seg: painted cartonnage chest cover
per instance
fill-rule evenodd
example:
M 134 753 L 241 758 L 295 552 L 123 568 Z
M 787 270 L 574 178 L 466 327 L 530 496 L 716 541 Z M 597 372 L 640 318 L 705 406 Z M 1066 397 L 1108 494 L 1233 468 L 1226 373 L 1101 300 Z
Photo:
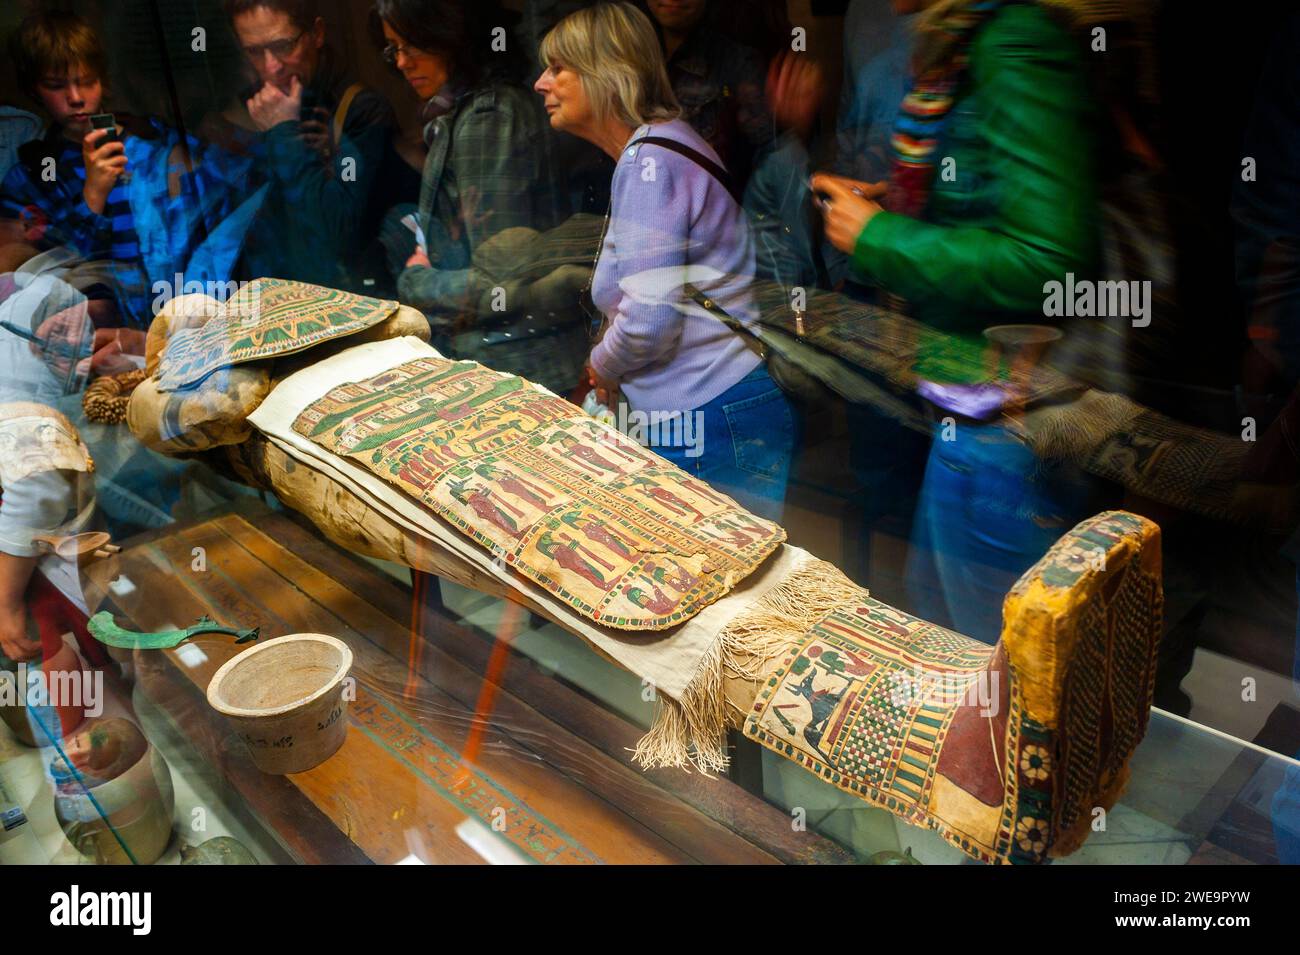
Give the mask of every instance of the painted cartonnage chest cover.
M 372 327 L 390 317 L 398 309 L 398 303 L 282 279 L 259 278 L 240 289 L 217 308 L 215 315 L 199 327 L 177 330 L 167 345 L 158 370 L 159 391 L 173 391 L 195 384 L 220 368 L 292 353 Z
M 329 451 L 356 462 L 420 502 L 498 558 L 568 602 L 576 611 L 603 625 L 621 629 L 664 629 L 682 622 L 723 595 L 756 568 L 786 537 L 782 528 L 748 513 L 732 500 L 584 414 L 579 408 L 515 376 L 499 374 L 474 363 L 432 357 L 409 361 L 373 377 L 335 387 L 303 410 L 292 429 Z

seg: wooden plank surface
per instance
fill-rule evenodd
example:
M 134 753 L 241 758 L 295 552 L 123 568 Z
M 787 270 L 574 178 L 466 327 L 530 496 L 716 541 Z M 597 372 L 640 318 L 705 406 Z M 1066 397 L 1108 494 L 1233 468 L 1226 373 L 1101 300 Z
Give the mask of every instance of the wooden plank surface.
M 201 752 L 216 760 L 251 807 L 297 855 L 315 861 L 355 861 L 356 849 L 374 861 L 392 862 L 412 855 L 429 862 L 481 862 L 481 856 L 462 835 L 467 824 L 521 859 L 558 863 L 846 861 L 846 853 L 812 834 L 792 832 L 787 816 L 727 782 L 678 773 L 643 774 L 609 753 L 633 742 L 639 730 L 537 672 L 525 658 L 512 653 L 484 731 L 484 744 L 475 766 L 466 769 L 460 755 L 474 718 L 487 646 L 481 638 L 448 623 L 412 654 L 409 593 L 283 518 L 263 510 L 244 517 L 230 514 L 131 543 L 123 553 L 123 569 L 137 589 L 118 602 L 129 623 L 144 630 L 187 625 L 203 612 L 238 626 L 261 625 L 263 638 L 304 631 L 332 633 L 353 647 L 358 688 L 347 743 L 331 760 L 308 772 L 279 778 L 261 775 L 201 695 L 213 672 L 239 650 L 227 636 L 204 636 L 188 642 L 193 648 L 137 655 L 145 690 L 173 713 L 183 710 Z M 562 710 L 563 724 L 535 707 L 539 700 Z M 312 833 L 309 839 L 291 832 L 300 817 Z M 207 569 L 194 570 L 195 548 L 202 548 Z M 661 786 L 668 777 L 693 799 Z M 321 838 L 322 820 L 335 831 Z
M 314 602 L 274 568 L 254 558 L 213 521 L 132 549 L 122 568 L 148 598 L 130 615 L 144 629 L 168 627 L 180 601 L 191 602 L 186 618 L 205 613 L 230 623 L 261 625 L 264 639 L 295 632 L 326 632 L 344 639 L 354 651 L 358 696 L 349 711 L 351 729 L 342 750 L 320 766 L 290 778 L 294 786 L 372 860 L 391 863 L 412 855 L 430 862 L 481 862 L 480 855 L 455 832 L 467 816 L 502 826 L 501 837 L 535 861 L 687 861 L 688 857 L 645 832 L 631 819 L 610 820 L 608 805 L 566 779 L 549 780 L 540 806 L 506 786 L 493 786 L 492 772 L 514 753 L 493 736 L 479 771 L 459 780 L 455 758 L 470 722 L 470 712 L 421 680 L 405 698 L 406 672 L 346 619 L 364 603 L 347 591 L 347 608 L 328 608 Z M 228 637 L 214 636 L 190 641 L 203 655 L 181 648 L 164 653 L 197 689 L 204 688 L 217 668 L 239 650 Z M 510 782 L 535 787 L 527 760 L 512 761 Z M 593 836 L 618 835 L 595 851 L 568 830 L 573 826 Z M 206 570 L 191 571 L 193 548 L 204 548 Z M 545 810 L 564 808 L 568 827 L 555 823 Z M 247 758 L 236 745 L 227 746 L 227 762 Z M 176 602 L 157 599 L 169 589 L 175 592 Z M 242 532 L 255 533 L 247 523 L 234 517 Z

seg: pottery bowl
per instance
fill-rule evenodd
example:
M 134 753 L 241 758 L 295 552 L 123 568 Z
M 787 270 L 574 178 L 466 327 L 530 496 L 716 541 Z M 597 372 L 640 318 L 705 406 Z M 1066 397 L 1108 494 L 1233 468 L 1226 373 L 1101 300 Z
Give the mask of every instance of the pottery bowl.
M 51 760 L 50 773 L 55 785 L 55 814 L 67 838 L 85 858 L 97 864 L 151 864 L 163 855 L 171 839 L 175 792 L 166 762 L 135 725 L 123 718 L 102 718 L 87 722 L 80 730 L 69 735 Z
M 348 645 L 329 635 L 306 633 L 286 636 L 260 643 L 226 662 L 215 674 L 206 690 L 210 705 L 225 716 L 244 741 L 257 768 L 271 775 L 306 771 L 322 763 L 342 746 L 347 732 L 345 680 L 354 660 Z

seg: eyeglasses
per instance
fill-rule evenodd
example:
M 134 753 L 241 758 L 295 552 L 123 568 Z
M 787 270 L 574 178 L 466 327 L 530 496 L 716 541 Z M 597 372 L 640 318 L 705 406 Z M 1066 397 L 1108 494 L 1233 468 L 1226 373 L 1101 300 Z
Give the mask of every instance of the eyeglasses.
M 405 55 L 408 57 L 413 57 L 424 54 L 426 51 L 408 44 L 400 45 L 387 44 L 381 52 L 383 58 L 389 65 L 396 65 L 399 57 Z
M 242 47 L 243 53 L 254 63 L 259 62 L 268 54 L 276 60 L 282 62 L 291 56 L 304 35 L 306 31 L 302 31 L 292 39 L 281 39 L 264 44 Z

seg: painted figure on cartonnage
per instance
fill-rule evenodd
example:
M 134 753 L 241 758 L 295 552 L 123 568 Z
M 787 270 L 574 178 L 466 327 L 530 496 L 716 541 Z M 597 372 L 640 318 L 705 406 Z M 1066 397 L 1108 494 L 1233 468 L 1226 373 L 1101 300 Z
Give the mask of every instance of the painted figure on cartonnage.
M 396 475 L 400 480 L 409 485 L 422 490 L 432 487 L 436 483 L 437 475 L 424 461 L 417 457 L 409 456 L 401 461 L 396 471 Z
M 746 548 L 756 541 L 764 539 L 770 530 L 758 520 L 744 511 L 734 510 L 722 517 L 716 518 L 712 523 L 712 527 L 705 532 L 726 541 L 738 549 Z
M 418 401 L 418 410 L 406 415 L 385 418 L 376 433 L 360 445 L 357 450 L 365 450 L 393 437 L 420 430 L 437 421 L 457 421 L 471 415 L 477 407 L 515 389 L 521 383 L 519 378 L 507 378 L 499 381 L 485 391 L 480 391 L 471 381 L 460 394 L 441 400 L 434 399 L 427 396 Z
M 824 689 L 813 689 L 813 681 L 817 671 L 815 665 L 798 685 L 786 687 L 790 692 L 802 696 L 808 701 L 811 714 L 810 722 L 804 727 L 803 736 L 814 748 L 818 747 L 827 721 L 846 692 L 847 687 L 835 693 Z
M 576 540 L 566 544 L 551 535 L 550 530 L 546 530 L 538 538 L 535 546 L 540 553 L 556 562 L 561 568 L 575 572 L 604 592 L 610 590 L 616 582 L 607 582 L 594 565 L 583 559 L 578 552 L 578 546 Z
M 394 390 L 377 384 L 382 377 L 365 383 L 364 397 L 336 397 L 337 390 L 327 397 L 343 406 L 330 414 L 318 416 L 307 436 L 314 439 L 326 432 L 332 430 L 350 418 L 362 419 L 368 410 L 392 402 Z M 402 390 L 419 394 L 435 390 L 440 381 L 464 372 L 452 365 L 445 368 L 428 371 L 409 377 L 402 386 Z
M 635 559 L 635 554 L 631 546 L 609 528 L 604 522 L 592 517 L 584 517 L 581 511 L 568 511 L 560 516 L 560 520 L 585 536 L 623 558 L 630 560 Z
M 548 438 L 548 443 L 557 445 L 580 464 L 588 470 L 601 470 L 621 474 L 625 473 L 620 467 L 603 457 L 594 450 L 581 444 L 577 440 L 566 434 L 559 432 Z
M 545 510 L 553 506 L 554 496 L 542 487 L 526 480 L 513 473 L 485 462 L 475 465 L 474 472 L 509 493 L 529 502 L 540 509 Z
M 676 608 L 680 602 L 680 598 L 672 600 L 650 581 L 643 577 L 642 579 L 651 584 L 653 591 L 653 598 L 637 586 L 628 587 L 625 593 L 629 600 L 641 609 L 650 611 L 659 615 L 666 615 Z
M 555 397 L 541 397 L 528 393 L 521 393 L 522 400 L 513 400 L 497 409 L 499 414 L 506 415 L 513 413 L 531 418 L 540 426 L 571 416 L 574 412 L 574 407 L 567 402 Z
M 517 523 L 503 508 L 515 511 L 516 515 L 523 516 L 521 512 L 502 501 L 500 507 L 487 490 L 479 488 L 470 488 L 463 482 L 451 482 L 448 489 L 455 499 L 470 507 L 478 517 L 489 522 L 517 539 L 523 535 Z
M 806 652 L 807 657 L 816 659 L 819 664 L 835 675 L 842 677 L 846 675 L 860 678 L 867 676 L 876 666 L 867 662 L 846 648 L 836 649 L 825 649 L 814 644 Z
M 717 520 L 713 526 L 712 533 L 739 549 L 745 548 L 752 544 L 752 540 L 745 531 L 730 519 Z
M 585 555 L 591 560 L 598 564 L 602 567 L 611 572 L 616 572 L 617 568 L 613 565 L 604 560 L 576 539 L 565 534 L 557 532 L 556 538 L 565 545 L 571 547 L 577 552 Z
M 685 517 L 688 513 L 692 514 L 699 520 L 704 520 L 704 515 L 690 503 L 673 492 L 654 483 L 654 479 L 637 476 L 632 478 L 630 483 L 642 486 L 642 493 L 653 500 L 667 507 L 670 512 L 679 517 Z
M 568 429 L 570 435 L 599 446 L 609 455 L 627 462 L 634 470 L 638 467 L 657 467 L 662 466 L 660 462 L 640 445 L 623 434 L 608 427 L 603 427 L 594 420 L 584 416 L 585 420 L 570 423 L 574 425 Z
M 681 482 L 683 487 L 704 498 L 720 506 L 726 506 L 727 502 L 705 485 L 694 481 L 690 479 L 686 479 Z
M 438 436 L 426 436 L 426 440 L 418 441 L 411 445 L 407 451 L 407 455 L 417 455 L 433 467 L 444 469 L 456 463 L 458 458 L 455 452 L 447 448 L 448 439 Z M 380 459 L 375 459 L 376 464 Z
M 388 403 L 384 411 L 371 416 L 367 421 L 374 431 L 349 450 L 353 453 L 363 452 L 423 429 L 440 421 L 455 422 L 472 414 L 476 407 L 509 392 L 520 385 L 521 380 L 517 378 L 500 379 L 486 391 L 480 391 L 473 382 L 467 383 L 467 387 L 451 397 L 440 400 L 436 394 L 426 393 L 405 405 L 415 409 L 403 414 L 392 414 L 393 395 L 384 396 Z M 323 419 L 312 428 L 311 437 L 318 435 L 349 418 L 360 420 L 365 409 L 352 405 Z M 375 402 L 366 400 L 363 404 L 373 407 Z
M 468 416 L 479 406 L 517 390 L 522 386 L 522 379 L 515 377 L 507 377 L 498 380 L 490 387 L 485 390 L 480 390 L 477 382 L 468 382 L 465 390 L 460 395 L 436 404 L 438 417 L 444 420 L 456 420 Z
M 912 631 L 904 625 L 906 618 L 901 615 L 882 606 L 876 607 L 857 607 L 857 613 L 875 626 L 898 638 L 907 638 L 911 635 Z
M 642 573 L 649 573 L 658 582 L 669 586 L 682 593 L 686 593 L 699 583 L 699 578 L 690 574 L 679 566 L 674 565 L 675 575 L 670 578 L 668 569 L 663 565 L 648 560 L 642 568 Z

